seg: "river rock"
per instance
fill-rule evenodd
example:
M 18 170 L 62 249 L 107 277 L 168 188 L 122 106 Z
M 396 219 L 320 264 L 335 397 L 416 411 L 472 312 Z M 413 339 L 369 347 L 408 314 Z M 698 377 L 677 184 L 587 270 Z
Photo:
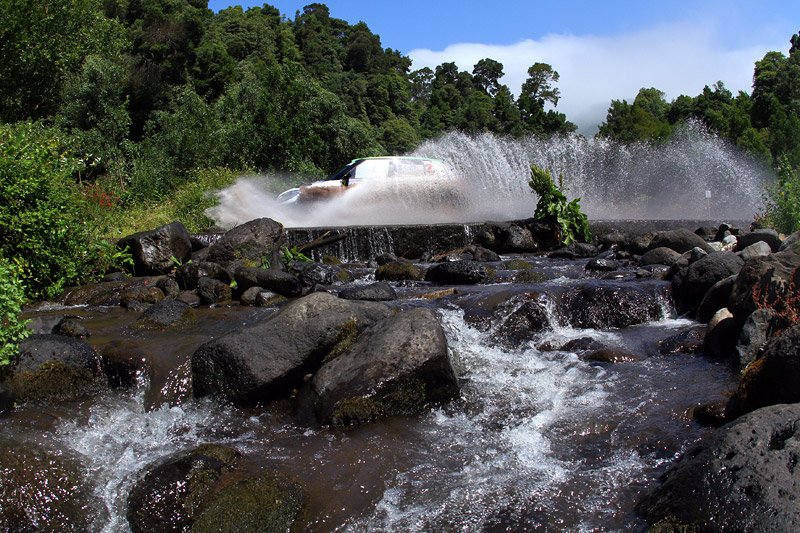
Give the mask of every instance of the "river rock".
M 241 267 L 236 270 L 234 278 L 237 284 L 236 293 L 240 294 L 252 287 L 261 287 L 287 297 L 294 297 L 298 296 L 302 293 L 303 287 L 297 276 L 285 271 L 274 269 L 266 269 L 251 267 Z
M 137 327 L 148 329 L 162 329 L 167 327 L 184 325 L 194 321 L 194 312 L 188 303 L 175 300 L 165 300 L 152 306 L 143 312 L 136 322 Z
M 730 276 L 738 273 L 743 264 L 742 259 L 729 251 L 710 254 L 695 262 L 690 264 L 685 276 L 679 285 L 673 283 L 673 293 L 679 313 L 695 313 L 707 291 L 713 287 L 716 283 Z
M 68 315 L 60 319 L 56 325 L 52 329 L 53 334 L 63 335 L 80 339 L 84 339 L 90 336 L 90 333 L 82 321 L 81 317 Z
M 800 325 L 795 325 L 778 336 L 772 338 L 763 348 L 763 355 L 748 365 L 743 371 L 735 398 L 736 412 L 741 413 L 748 412 L 761 407 L 782 403 L 800 403 Z
M 233 278 L 230 272 L 217 263 L 209 261 L 193 261 L 177 268 L 175 274 L 175 278 L 180 289 L 185 290 L 192 290 L 196 289 L 200 278 L 205 277 L 217 280 L 230 285 Z
M 582 337 L 574 339 L 567 342 L 559 348 L 559 350 L 577 353 L 578 352 L 585 352 L 599 350 L 609 348 L 605 345 L 592 337 Z
M 658 350 L 661 355 L 694 354 L 702 351 L 707 328 L 704 326 L 695 326 L 673 335 L 662 340 L 659 344 Z
M 641 358 L 628 351 L 616 348 L 611 348 L 606 347 L 602 348 L 596 349 L 583 354 L 582 359 L 591 362 L 612 363 L 633 362 L 637 361 Z
M 739 369 L 743 370 L 751 363 L 756 360 L 769 339 L 773 337 L 777 332 L 786 328 L 789 324 L 772 309 L 758 309 L 748 316 L 741 330 L 735 349 L 735 354 Z
M 174 278 L 167 277 L 163 277 L 156 282 L 156 287 L 164 293 L 166 299 L 174 300 L 179 294 L 181 289 L 179 285 Z
M 725 308 L 718 311 L 711 319 L 708 324 L 704 341 L 703 352 L 707 355 L 717 358 L 732 358 L 739 333 L 739 327 L 728 309 Z
M 772 253 L 772 251 L 768 243 L 764 241 L 758 241 L 743 249 L 740 254 L 740 257 L 744 260 L 752 259 L 766 256 Z
M 597 256 L 599 253 L 599 249 L 591 243 L 578 243 L 580 242 L 570 244 L 548 253 L 548 258 L 564 258 L 568 259 L 587 258 L 591 258 Z
M 683 256 L 679 253 L 672 249 L 667 247 L 658 247 L 647 251 L 640 257 L 639 264 L 643 266 L 658 264 L 670 266 L 674 264 L 679 259 Z
M 0 441 L 0 532 L 79 532 L 92 531 L 93 505 L 94 498 L 81 473 L 80 462 L 61 449 L 51 451 L 38 444 L 2 439 Z
M 732 275 L 717 282 L 706 292 L 697 309 L 696 318 L 700 323 L 707 323 L 718 310 L 726 307 L 731 295 L 736 278 L 736 275 Z
M 743 234 L 738 237 L 736 251 L 742 251 L 753 244 L 759 242 L 764 242 L 769 245 L 772 252 L 776 252 L 779 251 L 782 243 L 778 234 L 775 230 L 767 228 L 759 229 L 752 232 Z
M 538 251 L 539 247 L 531 231 L 527 227 L 511 224 L 505 232 L 500 251 L 506 253 L 528 253 Z
M 423 277 L 423 273 L 418 267 L 411 263 L 406 261 L 393 261 L 379 265 L 375 272 L 375 279 L 378 281 L 408 281 L 421 280 Z
M 138 275 L 153 275 L 167 273 L 175 267 L 175 262 L 182 263 L 190 260 L 192 249 L 189 234 L 183 224 L 177 221 L 152 230 L 135 233 L 119 240 L 117 244 L 119 248 L 129 247 L 134 263 L 134 272 Z
M 147 467 L 146 472 L 133 486 L 128 497 L 127 519 L 133 533 L 161 531 L 190 531 L 196 519 L 204 510 L 223 476 L 235 469 L 242 455 L 234 449 L 221 445 L 205 444 L 188 451 L 179 452 Z M 234 523 L 228 523 L 226 528 L 230 530 Z
M 137 286 L 126 290 L 120 294 L 120 304 L 126 308 L 132 308 L 134 303 L 145 304 L 153 304 L 162 301 L 165 297 L 163 292 L 155 286 Z
M 796 252 L 800 252 L 800 231 L 796 231 L 787 237 L 782 243 L 778 251 L 794 250 Z
M 315 372 L 326 357 L 351 345 L 360 331 L 390 314 L 389 307 L 379 303 L 347 301 L 326 293 L 312 293 L 289 304 L 262 322 L 246 327 L 205 343 L 196 350 L 191 359 L 194 392 L 196 396 L 216 394 L 235 403 L 250 404 L 285 396 L 302 384 L 304 375 Z
M 654 292 L 629 284 L 620 283 L 599 285 L 587 284 L 573 289 L 566 297 L 566 314 L 569 322 L 573 327 L 602 329 L 607 328 L 622 328 L 660 318 L 663 314 L 659 299 Z
M 232 298 L 232 289 L 229 285 L 218 280 L 206 277 L 203 277 L 198 280 L 198 285 L 196 291 L 202 303 L 207 305 L 221 303 L 230 302 Z
M 0 412 L 12 409 L 15 404 L 15 396 L 12 390 L 7 386 L 3 383 L 0 383 Z
M 301 261 L 293 261 L 288 266 L 288 270 L 297 276 L 306 292 L 312 290 L 319 285 L 328 286 L 340 281 L 339 274 L 346 271 L 339 267 L 315 262 Z
M 691 250 L 696 246 L 710 254 L 714 251 L 703 238 L 686 229 L 676 229 L 678 230 L 662 231 L 655 234 L 648 247 L 648 251 L 661 247 L 666 247 L 682 254 Z
M 487 279 L 487 273 L 485 267 L 480 263 L 473 261 L 455 261 L 451 262 L 439 263 L 429 268 L 425 275 L 425 280 L 440 284 L 445 284 L 464 285 L 481 283 Z
M 620 266 L 619 262 L 612 259 L 604 258 L 596 258 L 589 261 L 585 266 L 585 270 L 589 271 L 606 272 L 610 272 L 618 270 Z
M 272 261 L 275 254 L 286 244 L 282 224 L 268 218 L 260 218 L 248 222 L 234 228 L 227 232 L 215 243 L 209 247 L 208 260 L 223 265 L 236 261 L 245 261 L 260 265 L 265 258 Z
M 67 336 L 48 334 L 29 336 L 19 344 L 19 357 L 7 384 L 19 400 L 45 401 L 59 399 L 73 398 L 95 389 L 98 385 L 97 378 L 100 372 L 100 360 L 94 349 L 85 342 Z
M 393 287 L 384 281 L 382 282 L 377 282 L 367 285 L 361 285 L 348 287 L 339 292 L 339 297 L 349 300 L 384 301 L 397 300 L 397 294 Z
M 663 521 L 674 525 L 673 531 L 800 531 L 800 486 L 797 482 L 796 467 L 800 445 L 800 405 L 778 405 L 759 410 L 722 427 L 684 455 L 682 459 L 662 476 L 662 484 L 644 496 L 637 505 L 637 510 L 651 526 Z
M 240 297 L 240 301 L 241 305 L 251 306 L 255 305 L 258 294 L 264 291 L 262 287 L 255 286 L 249 288 L 242 293 Z
M 492 322 L 495 326 L 492 335 L 493 342 L 507 348 L 516 348 L 533 339 L 538 333 L 551 328 L 551 318 L 548 306 L 548 299 L 545 294 L 533 292 L 514 296 L 495 310 Z
M 458 393 L 457 381 L 449 360 L 446 339 L 438 318 L 433 311 L 423 308 L 415 308 L 385 319 L 363 333 L 351 348 L 323 365 L 313 378 L 313 388 L 316 398 L 315 410 L 321 422 L 337 425 L 356 424 L 387 416 L 418 414 L 428 403 L 450 400 Z
M 743 324 L 746 319 L 757 307 L 753 297 L 754 289 L 763 292 L 761 304 L 774 302 L 775 296 L 784 292 L 798 275 L 798 268 L 800 268 L 800 255 L 790 249 L 767 256 L 749 260 L 744 264 L 737 277 L 728 304 L 738 323 Z M 800 283 L 795 283 L 796 287 Z

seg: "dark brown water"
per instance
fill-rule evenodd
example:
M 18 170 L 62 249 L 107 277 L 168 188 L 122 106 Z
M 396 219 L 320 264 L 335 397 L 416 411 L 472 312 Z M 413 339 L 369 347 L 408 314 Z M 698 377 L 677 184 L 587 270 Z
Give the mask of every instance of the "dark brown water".
M 260 408 L 238 409 L 208 399 L 192 400 L 188 358 L 198 345 L 229 330 L 267 317 L 274 309 L 227 307 L 198 310 L 197 324 L 179 333 L 141 331 L 131 327 L 137 315 L 122 309 L 73 308 L 37 313 L 40 327 L 67 312 L 84 317 L 97 351 L 123 349 L 146 360 L 135 387 L 105 391 L 93 399 L 47 407 L 23 406 L 2 418 L 0 437 L 49 443 L 78 455 L 96 496 L 94 530 L 112 532 L 129 530 L 125 518 L 127 493 L 145 466 L 169 454 L 205 442 L 225 443 L 240 450 L 253 470 L 266 466 L 287 472 L 305 486 L 309 499 L 303 531 L 496 531 L 553 530 L 608 531 L 637 529 L 644 525 L 632 511 L 638 495 L 653 483 L 669 462 L 707 432 L 687 416 L 688 407 L 725 397 L 735 382 L 727 366 L 700 356 L 658 356 L 658 341 L 693 324 L 673 317 L 669 301 L 665 298 L 663 319 L 622 330 L 580 330 L 557 318 L 555 327 L 519 349 L 503 349 L 490 340 L 493 331 L 479 331 L 465 322 L 463 309 L 479 294 L 518 290 L 519 285 L 504 284 L 462 289 L 460 293 L 434 302 L 412 298 L 430 287 L 400 288 L 401 305 L 432 305 L 439 311 L 462 388 L 462 397 L 451 405 L 432 409 L 418 417 L 384 421 L 348 430 L 334 430 L 298 420 L 290 400 Z M 555 346 L 584 335 L 641 355 L 641 362 L 611 364 L 592 364 L 567 351 L 540 351 L 535 346 L 548 341 Z M 551 281 L 522 287 L 556 293 L 581 281 L 583 262 L 535 260 Z M 666 286 L 661 282 L 648 282 L 657 292 Z

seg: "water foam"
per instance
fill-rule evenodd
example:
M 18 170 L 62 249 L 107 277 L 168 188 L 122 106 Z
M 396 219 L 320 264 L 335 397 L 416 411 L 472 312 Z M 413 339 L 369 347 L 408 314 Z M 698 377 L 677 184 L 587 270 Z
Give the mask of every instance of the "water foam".
M 562 137 L 510 139 L 489 134 L 469 135 L 453 132 L 423 143 L 411 155 L 441 159 L 452 169 L 450 180 L 432 187 L 411 186 L 401 182 L 363 183 L 343 197 L 305 209 L 280 204 L 268 191 L 272 182 L 279 179 L 268 176 L 249 176 L 218 193 L 219 205 L 206 213 L 220 226 L 229 227 L 260 217 L 271 217 L 290 227 L 303 227 L 471 222 L 527 218 L 533 213 L 536 201 L 527 184 L 531 164 L 550 169 L 555 176 L 562 175 L 568 198 L 581 197 L 583 207 L 591 219 L 710 219 L 747 220 L 763 208 L 762 191 L 775 180 L 770 170 L 696 123 L 689 123 L 680 128 L 669 142 L 656 146 L 641 143 L 621 144 L 607 139 L 587 138 L 575 134 Z

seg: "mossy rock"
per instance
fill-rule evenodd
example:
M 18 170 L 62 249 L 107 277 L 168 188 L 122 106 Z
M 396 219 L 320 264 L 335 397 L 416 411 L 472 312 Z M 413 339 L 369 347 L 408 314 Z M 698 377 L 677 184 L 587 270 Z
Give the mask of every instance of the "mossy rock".
M 546 281 L 547 277 L 542 273 L 537 271 L 529 270 L 521 270 L 516 272 L 513 278 L 515 283 L 540 283 Z
M 37 402 L 72 399 L 100 389 L 102 385 L 96 374 L 88 369 L 65 364 L 59 361 L 49 361 L 44 363 L 35 370 L 23 370 L 15 372 L 10 381 L 10 386 L 18 401 L 32 401 Z
M 422 412 L 428 402 L 425 383 L 418 379 L 412 378 L 403 380 L 390 386 L 387 392 L 380 396 L 347 398 L 337 403 L 330 416 L 331 424 L 338 427 L 363 424 L 383 418 L 395 416 L 412 416 Z
M 144 286 L 131 288 L 123 292 L 120 297 L 120 304 L 124 307 L 129 307 L 133 301 L 145 304 L 155 304 L 165 299 L 165 295 L 163 291 L 157 287 L 153 286 L 148 287 Z
M 673 517 L 669 517 L 661 520 L 648 527 L 648 533 L 699 533 L 700 529 L 695 524 L 685 524 Z
M 531 270 L 534 266 L 533 264 L 527 261 L 519 259 L 512 259 L 504 262 L 503 265 L 504 268 L 510 270 Z
M 353 276 L 348 270 L 341 268 L 336 272 L 335 277 L 336 281 L 342 283 L 349 283 L 355 280 Z
M 255 478 L 241 481 L 223 489 L 213 498 L 196 519 L 191 529 L 193 533 L 219 532 L 254 533 L 284 532 L 291 531 L 297 519 L 301 516 L 305 503 L 305 494 L 301 487 L 282 476 L 274 473 L 268 473 Z
M 323 362 L 327 362 L 346 352 L 356 341 L 359 333 L 357 321 L 355 319 L 351 319 L 342 326 L 338 340 L 327 356 L 324 358 Z
M 336 256 L 330 255 L 323 255 L 322 260 L 323 264 L 330 265 L 338 265 L 342 263 L 340 259 Z
M 424 277 L 421 270 L 410 262 L 394 261 L 382 265 L 377 268 L 375 274 L 376 281 L 393 281 L 420 280 Z

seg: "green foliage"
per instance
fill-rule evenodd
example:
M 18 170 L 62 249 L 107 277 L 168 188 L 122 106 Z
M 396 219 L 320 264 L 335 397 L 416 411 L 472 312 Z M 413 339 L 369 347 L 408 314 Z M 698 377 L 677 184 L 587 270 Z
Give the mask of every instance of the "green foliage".
M 0 254 L 13 262 L 26 289 L 27 296 L 33 298 L 52 298 L 59 294 L 64 286 L 77 281 L 86 275 L 85 267 L 87 259 L 86 248 L 89 238 L 87 227 L 81 215 L 82 201 L 71 176 L 83 167 L 62 146 L 58 133 L 35 124 L 0 125 Z
M 762 223 L 779 231 L 788 234 L 800 229 L 800 170 L 793 169 L 785 158 L 780 164 L 777 184 L 768 191 L 767 200 L 767 210 L 763 218 Z
M 281 253 L 283 261 L 288 264 L 293 261 L 310 262 L 313 260 L 305 255 L 295 246 L 291 248 L 286 247 L 281 249 Z
M 18 343 L 30 334 L 30 330 L 26 326 L 28 320 L 20 320 L 19 316 L 23 305 L 25 301 L 24 290 L 12 265 L 0 255 L 0 367 L 7 366 L 18 352 Z
M 585 242 L 591 239 L 587 216 L 581 211 L 579 197 L 569 202 L 563 193 L 555 184 L 549 171 L 535 166 L 531 166 L 531 179 L 528 184 L 539 197 L 534 217 L 535 219 L 549 223 L 556 223 L 560 229 L 561 239 L 566 245 L 576 241 Z

